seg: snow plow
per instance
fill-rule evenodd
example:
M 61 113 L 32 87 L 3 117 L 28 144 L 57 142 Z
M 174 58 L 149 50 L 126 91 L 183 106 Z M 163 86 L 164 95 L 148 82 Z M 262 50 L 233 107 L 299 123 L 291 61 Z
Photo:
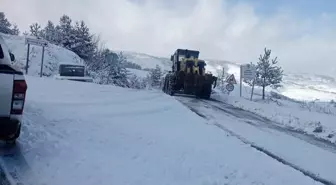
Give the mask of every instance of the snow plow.
M 211 95 L 213 83 L 215 89 L 217 78 L 210 73 L 205 73 L 205 68 L 206 64 L 204 60 L 199 60 L 199 51 L 194 50 L 182 49 L 177 49 L 171 57 L 172 65 L 172 70 L 165 76 L 162 89 L 163 92 L 172 96 L 176 93 L 191 95 L 195 95 L 196 98 L 209 99 Z

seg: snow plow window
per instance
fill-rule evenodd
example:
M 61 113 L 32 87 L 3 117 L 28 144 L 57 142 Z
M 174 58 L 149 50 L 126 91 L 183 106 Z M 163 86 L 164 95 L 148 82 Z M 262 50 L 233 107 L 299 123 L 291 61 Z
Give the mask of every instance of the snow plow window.
M 189 50 L 177 50 L 177 54 L 180 56 L 185 56 L 187 58 L 195 58 L 195 59 L 199 57 L 199 51 Z
M 185 57 L 184 55 L 179 55 L 179 57 L 178 61 L 182 61 Z
M 3 50 L 1 46 L 1 43 L 0 45 L 0 59 L 3 59 L 4 58 L 4 54 Z
M 84 66 L 68 65 L 60 65 L 59 70 L 60 77 L 61 76 L 67 76 L 84 77 L 85 75 L 85 70 Z

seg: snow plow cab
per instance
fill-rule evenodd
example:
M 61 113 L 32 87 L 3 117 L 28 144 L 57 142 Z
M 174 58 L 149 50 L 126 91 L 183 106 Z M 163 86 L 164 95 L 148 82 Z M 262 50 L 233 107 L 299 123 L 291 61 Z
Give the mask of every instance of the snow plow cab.
M 206 73 L 205 68 L 206 64 L 204 60 L 199 60 L 199 51 L 194 50 L 182 49 L 177 49 L 171 57 L 172 65 L 172 70 L 165 77 L 162 91 L 170 95 L 174 95 L 175 93 L 179 93 L 191 95 L 195 95 L 198 98 L 209 99 L 211 95 L 212 89 L 212 85 L 216 86 L 217 78 L 210 73 Z

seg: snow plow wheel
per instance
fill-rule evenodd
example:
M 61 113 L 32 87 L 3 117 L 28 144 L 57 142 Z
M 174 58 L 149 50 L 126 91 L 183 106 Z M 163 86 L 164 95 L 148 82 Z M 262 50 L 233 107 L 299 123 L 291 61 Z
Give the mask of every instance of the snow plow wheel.
M 212 88 L 211 90 L 212 87 L 210 83 L 210 85 L 209 84 L 205 85 L 202 89 L 201 96 L 202 99 L 210 99 Z
M 174 94 L 173 85 L 173 79 L 174 78 L 170 77 L 168 79 L 168 92 L 167 93 L 171 96 L 175 95 Z
M 167 93 L 167 75 L 164 80 L 164 82 L 162 90 L 164 93 Z

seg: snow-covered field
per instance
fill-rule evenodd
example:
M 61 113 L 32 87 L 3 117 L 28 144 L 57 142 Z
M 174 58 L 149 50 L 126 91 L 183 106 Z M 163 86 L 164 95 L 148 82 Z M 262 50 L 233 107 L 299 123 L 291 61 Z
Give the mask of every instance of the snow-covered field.
M 213 97 L 214 98 L 225 102 L 235 106 L 262 116 L 271 120 L 276 124 L 292 129 L 304 132 L 329 141 L 336 143 L 336 124 L 333 122 L 336 118 L 336 104 L 331 102 L 298 101 L 276 93 L 267 93 L 266 101 L 261 99 L 261 90 L 257 88 L 253 97 L 253 101 L 250 101 L 250 88 L 243 87 L 243 97 L 239 98 L 239 85 L 236 85 L 235 90 L 230 95 L 224 94 L 217 90 Z
M 226 132 L 211 125 L 182 105 L 175 99 L 160 92 L 125 89 L 89 83 L 66 81 L 59 81 L 47 78 L 39 78 L 27 76 L 29 90 L 28 90 L 22 135 L 16 148 L 12 149 L 1 148 L 1 162 L 11 181 L 37 185 L 41 184 L 52 185 L 82 184 L 87 185 L 97 184 L 140 185 L 174 184 L 206 185 L 229 184 L 305 184 L 320 184 L 288 166 L 284 165 L 253 148 Z M 226 119 L 224 115 L 222 122 Z M 228 118 L 228 122 L 233 121 Z

